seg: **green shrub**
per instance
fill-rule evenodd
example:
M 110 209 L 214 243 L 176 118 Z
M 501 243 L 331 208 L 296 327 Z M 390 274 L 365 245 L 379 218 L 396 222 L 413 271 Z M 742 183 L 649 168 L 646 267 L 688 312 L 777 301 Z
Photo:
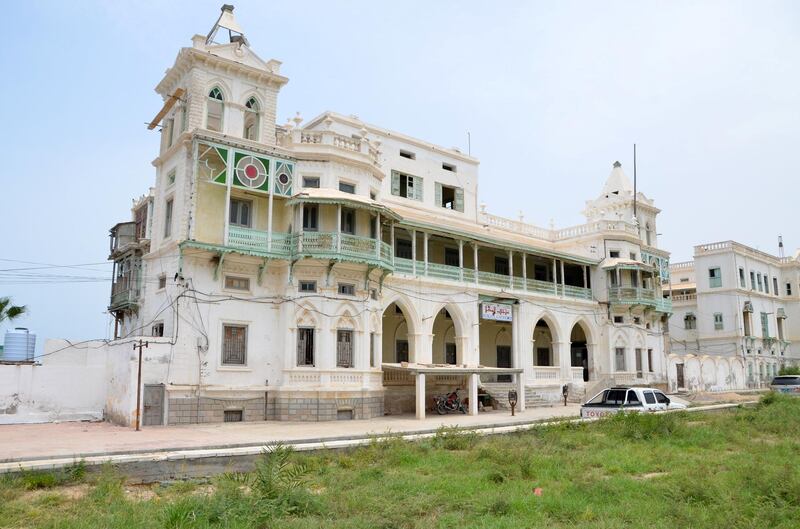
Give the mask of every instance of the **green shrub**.
M 436 432 L 435 436 L 432 439 L 432 445 L 437 448 L 443 448 L 446 450 L 468 450 L 474 446 L 478 439 L 478 434 L 474 431 L 461 429 L 456 426 L 441 426 Z
M 800 366 L 785 366 L 781 367 L 778 374 L 781 375 L 800 375 Z
M 649 440 L 655 438 L 676 436 L 683 431 L 685 419 L 685 413 L 648 413 L 627 412 L 623 413 L 617 413 L 601 420 L 600 423 L 612 433 L 626 439 L 637 440 Z

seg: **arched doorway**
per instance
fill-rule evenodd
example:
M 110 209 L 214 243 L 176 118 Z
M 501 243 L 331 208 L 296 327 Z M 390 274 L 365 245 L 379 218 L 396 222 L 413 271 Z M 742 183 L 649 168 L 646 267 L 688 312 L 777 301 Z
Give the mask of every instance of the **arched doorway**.
M 549 366 L 556 366 L 558 365 L 554 347 L 554 339 L 553 334 L 549 325 L 545 319 L 539 319 L 534 327 L 533 340 L 535 349 L 533 357 L 534 365 L 542 367 Z
M 590 379 L 590 361 L 586 333 L 581 322 L 574 325 L 571 331 L 570 340 L 571 344 L 570 349 L 571 367 L 581 367 L 583 370 L 583 381 L 587 383 Z
M 391 303 L 384 311 L 382 320 L 382 361 L 386 363 L 398 363 L 411 361 L 411 346 L 408 322 L 405 313 L 397 303 Z
M 432 330 L 433 335 L 432 352 L 432 360 L 434 364 L 447 364 L 454 365 L 458 363 L 460 358 L 456 336 L 455 324 L 452 315 L 446 308 L 442 308 L 437 314 L 434 320 Z

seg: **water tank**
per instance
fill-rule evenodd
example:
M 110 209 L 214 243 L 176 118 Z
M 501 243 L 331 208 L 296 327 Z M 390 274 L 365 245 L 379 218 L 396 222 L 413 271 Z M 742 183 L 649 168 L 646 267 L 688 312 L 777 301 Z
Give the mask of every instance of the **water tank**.
M 16 329 L 7 331 L 5 335 L 3 352 L 0 360 L 9 361 L 33 361 L 35 353 L 35 342 L 36 338 L 35 334 L 31 334 L 27 328 L 17 328 Z

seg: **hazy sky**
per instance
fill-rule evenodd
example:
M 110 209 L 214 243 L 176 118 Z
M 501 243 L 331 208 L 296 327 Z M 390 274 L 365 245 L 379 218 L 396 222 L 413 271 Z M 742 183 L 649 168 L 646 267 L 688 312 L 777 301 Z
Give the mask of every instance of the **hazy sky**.
M 797 208 L 800 107 L 800 2 L 645 2 L 499 2 L 471 1 L 328 2 L 236 2 L 235 14 L 257 54 L 283 61 L 282 73 L 291 79 L 280 95 L 278 114 L 281 124 L 298 110 L 307 120 L 325 110 L 356 115 L 370 123 L 466 151 L 468 130 L 472 138 L 472 154 L 480 158 L 480 198 L 492 213 L 513 217 L 522 209 L 527 220 L 546 227 L 552 217 L 558 227 L 579 224 L 584 202 L 598 195 L 615 159 L 632 175 L 632 143 L 638 144 L 639 188 L 662 209 L 658 225 L 661 246 L 672 252 L 672 262 L 690 259 L 694 244 L 733 239 L 775 254 L 780 233 L 790 252 L 800 245 Z M 106 338 L 111 265 L 6 272 L 35 266 L 10 260 L 64 265 L 106 262 L 109 227 L 128 219 L 131 199 L 144 193 L 153 182 L 159 135 L 143 126 L 162 106 L 153 88 L 194 33 L 206 33 L 217 18 L 222 1 L 4 2 L 5 44 L 0 50 L 4 87 L 2 139 L 8 150 L 1 171 L 0 293 L 30 306 L 30 316 L 20 321 L 40 337 Z M 65 276 L 86 276 L 105 281 L 79 282 Z

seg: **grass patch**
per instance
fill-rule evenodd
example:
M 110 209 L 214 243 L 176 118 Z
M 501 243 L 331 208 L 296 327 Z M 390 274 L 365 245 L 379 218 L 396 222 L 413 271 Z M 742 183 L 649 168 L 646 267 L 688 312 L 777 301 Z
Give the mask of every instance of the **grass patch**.
M 253 473 L 224 475 L 205 482 L 190 481 L 151 487 L 151 494 L 132 494 L 111 466 L 95 477 L 84 477 L 85 469 L 55 474 L 42 473 L 0 478 L 0 523 L 3 527 L 116 528 L 335 528 L 433 528 L 470 527 L 501 528 L 644 527 L 648 528 L 795 527 L 800 515 L 800 399 L 768 394 L 754 407 L 704 414 L 649 414 L 618 416 L 593 423 L 560 423 L 521 433 L 484 437 L 470 431 L 444 427 L 427 440 L 412 443 L 390 435 L 376 438 L 366 446 L 346 452 L 299 454 L 279 445 L 264 453 Z M 77 485 L 87 489 L 80 495 L 68 495 Z

